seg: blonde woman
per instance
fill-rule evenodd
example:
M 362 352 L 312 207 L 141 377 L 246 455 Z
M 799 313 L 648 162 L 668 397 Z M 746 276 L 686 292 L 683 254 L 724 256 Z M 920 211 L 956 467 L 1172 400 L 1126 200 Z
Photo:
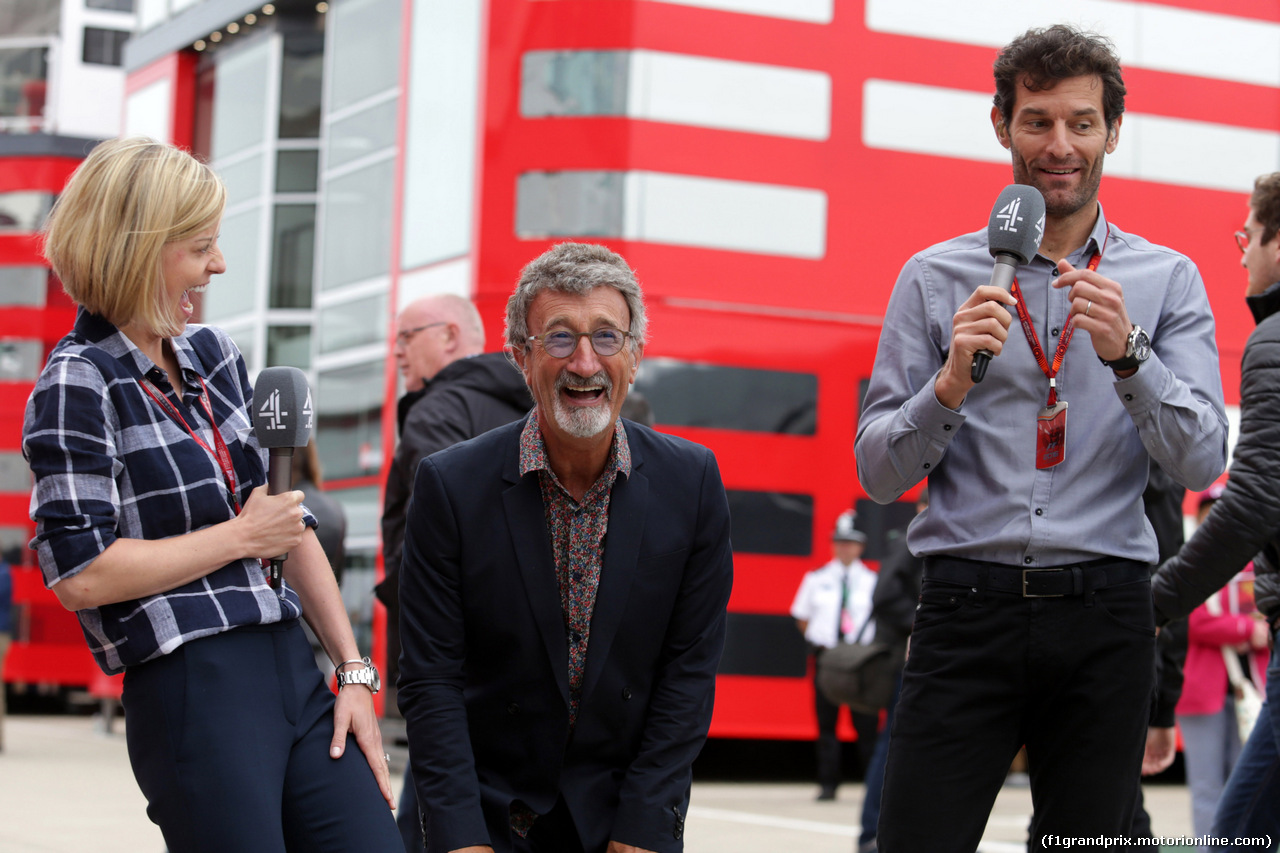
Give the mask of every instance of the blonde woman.
M 181 150 L 146 139 L 130 138 L 101 143 L 71 177 L 48 220 L 44 252 L 78 309 L 74 328 L 53 349 L 25 410 L 23 448 L 36 480 L 32 500 L 36 548 L 46 583 L 68 609 L 77 612 L 91 651 L 105 673 L 125 673 L 123 701 L 131 766 L 170 851 L 395 851 L 402 848 L 389 810 L 391 788 L 370 686 L 348 683 L 335 698 L 326 686 L 298 620 L 304 614 L 329 655 L 344 671 L 364 668 L 339 593 L 298 491 L 268 496 L 262 452 L 251 429 L 251 389 L 242 357 L 227 335 L 214 327 L 191 325 L 191 295 L 227 269 L 217 242 L 226 191 L 213 171 Z M 259 559 L 289 552 L 280 590 L 269 586 Z

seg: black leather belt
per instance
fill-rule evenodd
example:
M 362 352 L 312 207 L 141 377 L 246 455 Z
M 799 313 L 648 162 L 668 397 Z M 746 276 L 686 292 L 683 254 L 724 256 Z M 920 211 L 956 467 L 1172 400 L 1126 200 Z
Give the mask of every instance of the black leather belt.
M 942 556 L 927 556 L 924 561 L 923 578 L 990 591 L 1013 593 L 1029 598 L 1078 596 L 1105 588 L 1150 580 L 1151 565 L 1131 560 L 1102 559 L 1078 564 L 1046 568 L 1027 568 Z

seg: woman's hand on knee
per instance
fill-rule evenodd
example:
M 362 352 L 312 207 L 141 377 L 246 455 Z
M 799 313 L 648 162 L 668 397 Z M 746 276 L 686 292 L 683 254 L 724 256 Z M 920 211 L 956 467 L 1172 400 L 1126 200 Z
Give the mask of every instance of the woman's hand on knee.
M 334 713 L 334 732 L 330 749 L 330 756 L 335 759 L 340 758 L 345 750 L 347 733 L 352 734 L 370 766 L 381 791 L 390 808 L 395 809 L 389 766 L 389 756 L 384 749 L 373 701 L 373 695 L 368 688 L 360 684 L 350 684 L 339 690 Z

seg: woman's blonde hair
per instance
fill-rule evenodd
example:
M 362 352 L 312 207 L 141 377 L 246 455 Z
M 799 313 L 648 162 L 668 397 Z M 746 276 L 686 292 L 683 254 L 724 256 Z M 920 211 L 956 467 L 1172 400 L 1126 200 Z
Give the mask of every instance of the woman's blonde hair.
M 45 226 L 44 253 L 72 301 L 119 327 L 135 323 L 165 338 L 180 334 L 183 326 L 164 297 L 162 255 L 165 244 L 195 236 L 220 222 L 227 194 L 221 179 L 208 166 L 181 149 L 140 136 L 101 142 L 75 171 L 54 206 Z

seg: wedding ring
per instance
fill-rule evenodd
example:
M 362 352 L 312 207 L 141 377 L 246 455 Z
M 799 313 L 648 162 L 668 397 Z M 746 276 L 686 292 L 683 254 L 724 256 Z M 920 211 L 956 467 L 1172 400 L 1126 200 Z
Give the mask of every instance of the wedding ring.
M 1084 313 L 1087 318 L 1089 316 L 1092 305 L 1092 300 L 1089 300 L 1087 304 L 1086 310 Z
M 384 758 L 386 763 L 389 765 L 391 756 L 387 753 L 384 753 Z

